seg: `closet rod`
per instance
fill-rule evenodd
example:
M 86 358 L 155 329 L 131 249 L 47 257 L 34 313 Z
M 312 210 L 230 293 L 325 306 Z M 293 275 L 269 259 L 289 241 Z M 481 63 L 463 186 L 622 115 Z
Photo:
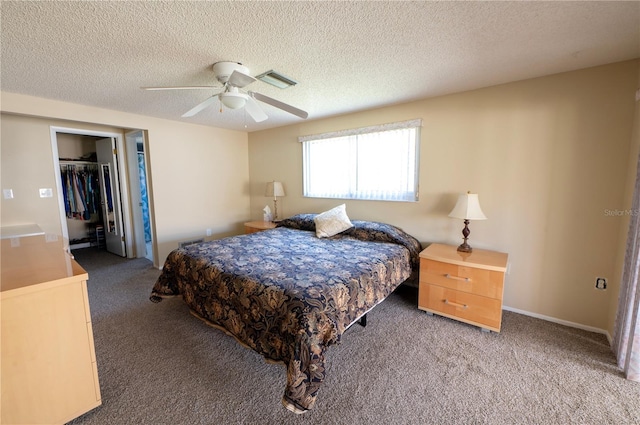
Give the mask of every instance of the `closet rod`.
M 63 160 L 59 160 L 59 164 L 62 165 L 93 165 L 97 166 L 98 164 L 98 162 L 86 161 L 77 161 Z

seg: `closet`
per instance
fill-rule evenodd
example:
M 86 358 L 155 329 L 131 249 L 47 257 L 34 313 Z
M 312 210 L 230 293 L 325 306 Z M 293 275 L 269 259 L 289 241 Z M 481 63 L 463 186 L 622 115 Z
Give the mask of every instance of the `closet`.
M 100 170 L 96 155 L 96 137 L 62 133 L 57 134 L 60 175 L 69 239 L 70 249 L 93 247 L 105 248 L 105 220 L 102 203 L 112 204 L 108 199 L 104 199 L 104 191 L 101 187 Z

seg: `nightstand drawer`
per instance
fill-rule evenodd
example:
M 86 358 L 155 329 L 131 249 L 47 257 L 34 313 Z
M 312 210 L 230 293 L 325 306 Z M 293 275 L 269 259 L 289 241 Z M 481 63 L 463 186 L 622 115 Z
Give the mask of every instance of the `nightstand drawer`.
M 419 290 L 419 299 L 418 304 L 420 308 L 440 315 L 455 319 L 461 319 L 469 323 L 498 332 L 500 330 L 502 310 L 501 309 L 501 300 L 489 298 L 434 285 L 429 285 L 421 282 Z
M 442 286 L 451 289 L 484 296 L 501 300 L 503 296 L 503 290 L 504 274 L 496 271 L 472 267 L 446 263 L 422 258 L 420 264 L 420 282 Z

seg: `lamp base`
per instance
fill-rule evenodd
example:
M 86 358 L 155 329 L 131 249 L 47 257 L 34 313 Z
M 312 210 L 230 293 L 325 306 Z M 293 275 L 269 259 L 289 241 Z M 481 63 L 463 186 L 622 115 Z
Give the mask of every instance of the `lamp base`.
M 472 252 L 472 248 L 467 242 L 469 234 L 470 236 L 470 231 L 468 227 L 469 222 L 468 218 L 463 221 L 465 226 L 462 231 L 464 241 L 457 249 L 458 252 L 470 253 Z
M 472 251 L 472 247 L 466 243 L 466 240 L 464 243 L 458 246 L 457 251 L 460 252 L 467 253 L 471 253 Z

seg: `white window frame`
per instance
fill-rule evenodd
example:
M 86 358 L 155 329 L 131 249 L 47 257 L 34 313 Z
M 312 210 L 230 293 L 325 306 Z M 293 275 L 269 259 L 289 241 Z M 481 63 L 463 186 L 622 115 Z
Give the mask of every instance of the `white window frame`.
M 419 201 L 419 156 L 421 119 L 406 121 L 299 137 L 299 141 L 303 146 L 303 197 L 385 201 L 415 202 Z M 398 170 L 398 176 L 404 173 L 406 177 L 400 178 L 404 187 L 387 190 L 361 190 L 368 184 L 361 184 L 357 178 L 358 161 L 364 161 L 361 149 L 366 148 L 367 135 L 375 136 L 385 132 L 397 131 L 407 130 L 409 139 L 401 142 L 407 150 L 405 160 L 410 163 L 404 168 Z M 314 190 L 314 179 L 337 174 L 342 174 L 339 183 L 333 185 L 330 191 L 324 190 Z M 314 149 L 317 155 L 324 149 L 324 159 L 314 162 L 312 157 Z M 386 156 L 374 159 L 374 161 L 389 166 Z M 344 151 L 334 156 L 335 147 L 344 143 Z M 395 141 L 385 141 L 382 143 L 395 143 Z

